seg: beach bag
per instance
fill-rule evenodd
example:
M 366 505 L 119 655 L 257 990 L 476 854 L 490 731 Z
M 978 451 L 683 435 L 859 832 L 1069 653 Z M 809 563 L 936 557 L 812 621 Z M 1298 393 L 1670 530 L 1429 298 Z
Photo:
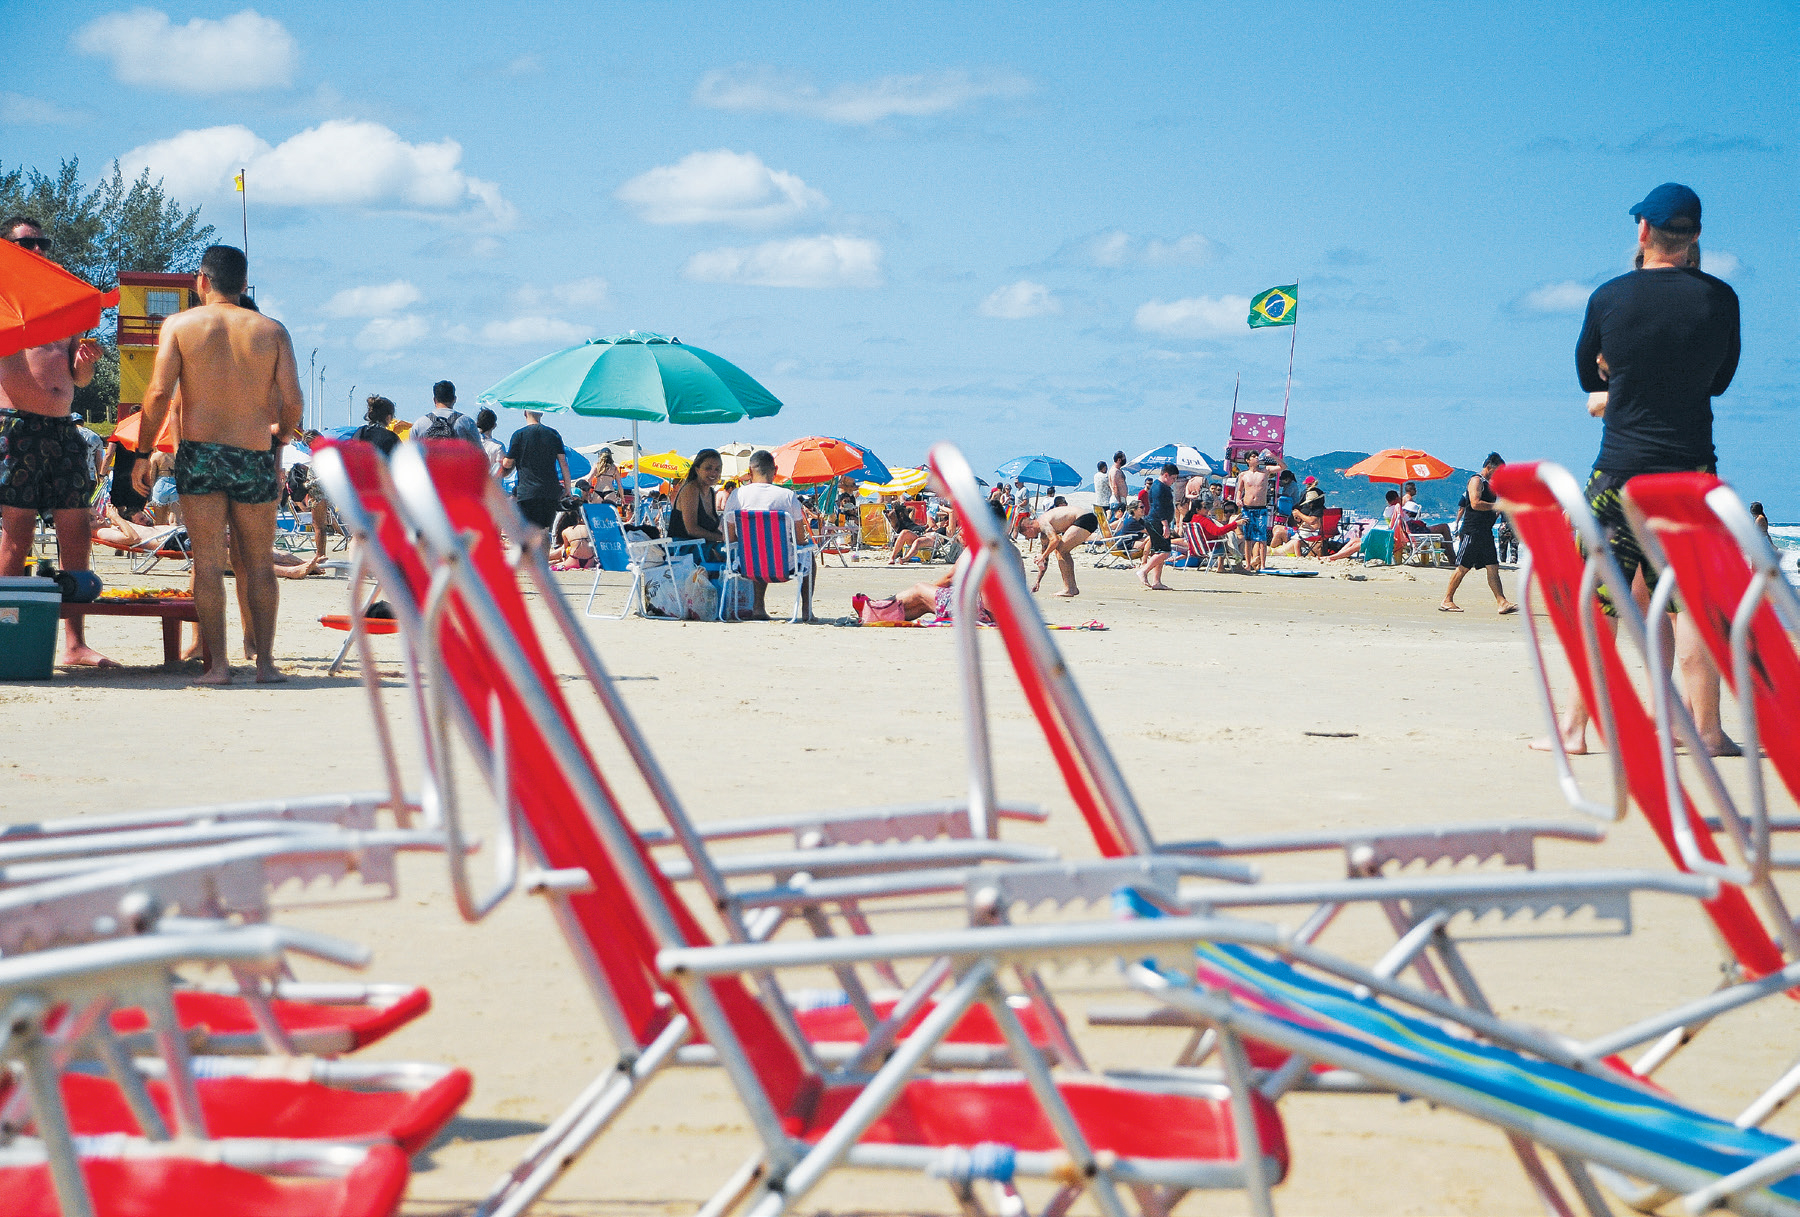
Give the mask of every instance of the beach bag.
M 897 597 L 890 597 L 880 600 L 872 600 L 864 594 L 858 594 L 853 599 L 853 606 L 860 621 L 864 624 L 894 624 L 906 622 L 905 608 Z
M 672 567 L 667 562 L 645 569 L 643 576 L 643 598 L 646 614 L 650 616 L 679 619 L 685 616 L 685 605 Z
M 724 610 L 728 616 L 740 619 L 754 611 L 754 587 L 750 581 L 742 579 L 732 579 L 727 583 L 726 590 L 720 593 L 728 597 Z
M 710 620 L 717 615 L 718 593 L 705 571 L 696 565 L 691 565 L 691 569 L 678 581 L 685 608 L 686 618 L 694 620 Z
M 424 440 L 457 438 L 456 428 L 459 421 L 466 417 L 459 412 L 452 410 L 448 415 L 439 415 L 434 412 L 425 427 L 409 438 Z

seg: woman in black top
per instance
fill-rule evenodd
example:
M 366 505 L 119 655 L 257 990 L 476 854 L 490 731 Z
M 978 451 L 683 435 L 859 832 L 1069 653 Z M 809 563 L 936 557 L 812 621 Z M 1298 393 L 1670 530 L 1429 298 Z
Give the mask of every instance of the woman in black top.
M 675 494 L 669 519 L 669 536 L 671 540 L 701 540 L 708 543 L 702 549 L 706 561 L 723 561 L 724 537 L 713 492 L 722 475 L 722 459 L 718 451 L 709 448 L 699 451 Z
M 399 444 L 399 437 L 388 427 L 396 413 L 395 403 L 379 394 L 369 396 L 366 401 L 365 424 L 356 431 L 355 438 L 373 444 L 384 457 L 389 456 Z

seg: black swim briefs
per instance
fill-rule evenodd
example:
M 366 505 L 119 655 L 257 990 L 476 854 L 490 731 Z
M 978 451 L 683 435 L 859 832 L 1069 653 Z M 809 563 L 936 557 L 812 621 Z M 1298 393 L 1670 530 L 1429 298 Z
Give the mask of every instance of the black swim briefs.
M 1098 527 L 1098 519 L 1096 513 L 1088 512 L 1078 517 L 1074 523 L 1074 527 L 1090 533 L 1097 531 Z
M 95 486 L 92 455 L 78 427 L 70 416 L 51 417 L 20 411 L 0 410 L 0 505 L 43 512 L 87 508 Z
M 220 443 L 183 440 L 176 451 L 174 474 L 178 495 L 182 497 L 222 494 L 231 502 L 246 504 L 274 502 L 280 497 L 281 485 L 276 448 L 258 451 Z

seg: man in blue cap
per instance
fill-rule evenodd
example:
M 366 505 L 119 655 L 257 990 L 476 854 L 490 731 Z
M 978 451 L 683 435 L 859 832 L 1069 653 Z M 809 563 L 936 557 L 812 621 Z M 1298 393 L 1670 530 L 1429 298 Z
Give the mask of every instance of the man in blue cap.
M 1602 443 L 1586 493 L 1590 508 L 1609 535 L 1612 553 L 1640 606 L 1646 609 L 1653 576 L 1624 514 L 1620 491 L 1630 478 L 1643 473 L 1689 471 L 1716 472 L 1711 398 L 1723 394 L 1733 378 L 1740 354 L 1739 301 L 1731 286 L 1688 263 L 1701 230 L 1701 201 L 1692 188 L 1665 182 L 1629 211 L 1637 221 L 1641 268 L 1601 285 L 1590 297 L 1576 352 L 1578 378 L 1584 391 L 1607 393 Z M 1725 736 L 1720 720 L 1719 679 L 1692 624 L 1677 620 L 1675 653 L 1684 692 L 1704 743 L 1713 755 L 1739 755 L 1738 746 Z M 1585 715 L 1571 715 L 1563 725 L 1564 742 L 1573 751 L 1585 751 Z

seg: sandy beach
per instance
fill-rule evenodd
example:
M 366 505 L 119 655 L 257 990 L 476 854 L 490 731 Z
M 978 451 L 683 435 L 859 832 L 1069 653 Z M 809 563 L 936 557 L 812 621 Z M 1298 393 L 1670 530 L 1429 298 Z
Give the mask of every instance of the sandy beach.
M 1055 635 L 1158 835 L 1166 839 L 1394 824 L 1568 817 L 1548 757 L 1525 747 L 1542 729 L 1520 618 L 1499 618 L 1478 578 L 1464 585 L 1460 617 L 1435 612 L 1448 571 L 1406 568 L 1277 580 L 1171 569 L 1172 592 L 1146 592 L 1129 570 L 1091 570 L 1083 559 L 1078 600 L 1039 599 L 1050 622 L 1104 621 L 1107 630 Z M 588 621 L 590 634 L 693 814 L 709 818 L 959 797 L 966 783 L 952 630 L 629 621 Z M 284 582 L 277 650 L 290 684 L 219 689 L 195 689 L 160 668 L 160 635 L 147 620 L 94 619 L 89 641 L 131 667 L 125 672 L 59 672 L 54 682 L 0 686 L 0 822 L 378 787 L 382 775 L 357 674 L 326 675 L 342 636 L 317 625 L 319 614 L 344 611 L 345 581 Z M 373 1058 L 453 1062 L 474 1071 L 475 1095 L 443 1138 L 417 1160 L 407 1213 L 463 1213 L 613 1053 L 544 905 L 518 895 L 478 927 L 458 920 L 438 857 L 405 858 L 397 900 L 363 899 L 356 890 L 283 894 L 284 919 L 366 941 L 377 953 L 368 977 L 428 984 L 434 1011 L 369 1052 Z M 1284 1214 L 1529 1214 L 1538 1208 L 1498 1133 L 1456 1115 L 1382 1097 L 1300 1096 L 1283 1101 L 1294 1165 L 1276 1200 Z M 1576 1038 L 1598 1034 L 1714 987 L 1720 960 L 1698 908 L 1670 897 L 1639 899 L 1629 938 L 1584 915 L 1536 926 L 1460 925 L 1479 975 L 1498 1011 Z M 753 1138 L 721 1073 L 695 1070 L 666 1073 L 539 1206 L 538 1213 L 611 1215 L 691 1212 L 750 1150 Z M 1778 999 L 1722 1021 L 1658 1075 L 1671 1090 L 1702 1109 L 1730 1117 L 1793 1060 L 1800 1010 Z M 985 650 L 1001 796 L 1043 804 L 1049 823 L 1008 827 L 1008 835 L 1088 858 L 1093 852 L 993 638 Z M 802 1203 L 803 1213 L 953 1213 L 944 1188 L 907 1177 L 841 1172 Z M 1542 868 L 1668 867 L 1636 812 L 1597 845 L 1547 845 Z M 890 595 L 922 574 L 866 561 L 823 573 L 817 604 L 827 618 L 848 615 L 850 594 Z M 1182 1033 L 1080 1029 L 1094 1064 L 1149 1067 L 1172 1060 Z M 1052 978 L 1071 1011 L 1125 998 L 1114 972 L 1074 970 Z M 1373 915 L 1352 914 L 1331 931 L 1330 945 L 1368 962 L 1390 937 Z M 1269 860 L 1269 878 L 1330 877 L 1343 869 L 1338 855 Z M 392 715 L 410 730 L 394 643 L 377 639 Z M 110 557 L 96 563 L 109 585 L 179 586 L 176 574 L 135 577 Z M 1241 1195 L 1191 1194 L 1183 1214 L 1241 1213 Z M 1577 759 L 1581 780 L 1603 790 L 1604 758 Z M 601 603 L 616 612 L 626 577 L 606 576 Z M 571 687 L 577 709 L 597 728 L 599 708 Z M 585 597 L 589 575 L 562 575 L 568 594 Z M 1794 1136 L 1800 1119 L 1788 1113 L 1769 1127 Z M 1727 782 L 1741 784 L 1744 761 L 1725 761 Z M 637 782 L 621 782 L 623 796 L 644 803 Z

